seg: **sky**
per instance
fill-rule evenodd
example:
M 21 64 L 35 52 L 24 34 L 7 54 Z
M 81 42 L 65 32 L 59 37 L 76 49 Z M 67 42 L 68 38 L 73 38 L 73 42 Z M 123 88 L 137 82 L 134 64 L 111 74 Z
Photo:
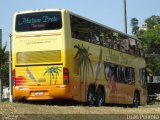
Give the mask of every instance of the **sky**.
M 118 30 L 124 32 L 124 15 L 123 0 L 0 0 L 0 29 L 2 29 L 2 35 L 3 35 L 2 39 L 2 43 L 3 45 L 7 42 L 9 41 L 9 34 L 12 34 L 13 24 L 13 16 L 15 12 L 20 11 L 28 10 L 41 9 L 47 9 L 58 8 L 56 9 L 62 8 L 66 9 L 97 22 L 113 28 Z M 146 18 L 147 18 L 153 15 L 159 15 L 160 17 L 160 0 L 126 0 L 127 6 L 127 18 L 128 34 L 132 34 L 131 33 L 130 19 L 136 17 L 139 21 L 139 25 L 141 26 Z

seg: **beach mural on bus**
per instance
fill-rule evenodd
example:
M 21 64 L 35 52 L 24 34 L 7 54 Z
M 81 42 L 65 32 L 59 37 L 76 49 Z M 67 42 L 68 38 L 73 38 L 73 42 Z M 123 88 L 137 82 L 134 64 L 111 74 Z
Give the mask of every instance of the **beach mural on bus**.
M 75 59 L 79 60 L 77 61 L 79 66 L 81 66 L 79 68 L 80 76 L 80 80 L 81 82 L 85 81 L 86 77 L 87 79 L 87 74 L 89 74 L 90 69 L 92 74 L 93 74 L 93 68 L 92 63 L 90 57 L 92 54 L 88 51 L 90 50 L 88 46 L 87 50 L 83 45 L 84 44 L 81 45 L 77 44 L 79 45 L 74 45 L 74 49 L 75 47 L 77 49 L 77 53 L 75 55 Z
M 78 65 L 81 67 L 79 67 L 80 73 L 80 81 L 84 81 L 87 77 L 87 73 L 88 75 L 90 70 L 91 70 L 92 77 L 94 76 L 94 72 L 92 62 L 90 58 L 91 55 L 89 47 L 87 48 L 84 47 L 82 43 L 82 45 L 77 44 L 79 45 L 74 45 L 74 48 L 78 49 L 77 50 L 76 55 L 75 53 L 75 57 L 78 61 Z M 94 85 L 95 83 L 96 85 L 96 83 L 99 78 L 100 73 L 102 65 L 102 49 L 100 49 L 99 58 L 95 71 Z

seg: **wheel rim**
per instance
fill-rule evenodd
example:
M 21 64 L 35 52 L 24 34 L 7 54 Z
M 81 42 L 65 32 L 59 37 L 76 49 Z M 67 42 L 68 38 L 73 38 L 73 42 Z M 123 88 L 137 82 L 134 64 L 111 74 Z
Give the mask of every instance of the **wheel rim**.
M 104 102 L 104 96 L 103 91 L 100 90 L 97 94 L 97 105 L 99 106 L 103 106 Z
M 104 99 L 102 98 L 100 98 L 98 104 L 98 106 L 102 106 L 104 101 Z
M 94 90 L 89 90 L 88 97 L 88 104 L 90 105 L 94 105 L 95 101 L 95 97 L 93 91 Z
M 133 102 L 133 106 L 136 108 L 138 108 L 139 103 L 139 99 L 138 94 L 135 94 L 134 97 Z

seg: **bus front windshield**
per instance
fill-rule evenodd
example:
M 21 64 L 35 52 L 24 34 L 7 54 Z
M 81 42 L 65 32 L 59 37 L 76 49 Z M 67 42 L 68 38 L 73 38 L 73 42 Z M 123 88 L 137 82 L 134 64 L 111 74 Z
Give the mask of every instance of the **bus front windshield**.
M 61 12 L 57 12 L 59 11 L 55 12 L 36 12 L 32 13 L 20 14 L 16 16 L 16 23 L 15 30 L 18 32 L 36 31 L 45 30 L 54 30 L 61 29 L 62 25 L 62 23 Z

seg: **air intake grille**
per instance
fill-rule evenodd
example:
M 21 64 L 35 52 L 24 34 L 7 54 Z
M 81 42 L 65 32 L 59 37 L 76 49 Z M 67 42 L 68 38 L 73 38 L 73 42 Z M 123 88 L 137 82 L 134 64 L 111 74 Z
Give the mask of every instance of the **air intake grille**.
M 16 56 L 17 56 L 16 58 L 17 64 L 24 64 L 37 63 L 41 63 L 60 62 L 61 60 L 61 51 L 59 50 L 55 50 L 53 51 L 39 51 L 23 52 L 18 52 Z

